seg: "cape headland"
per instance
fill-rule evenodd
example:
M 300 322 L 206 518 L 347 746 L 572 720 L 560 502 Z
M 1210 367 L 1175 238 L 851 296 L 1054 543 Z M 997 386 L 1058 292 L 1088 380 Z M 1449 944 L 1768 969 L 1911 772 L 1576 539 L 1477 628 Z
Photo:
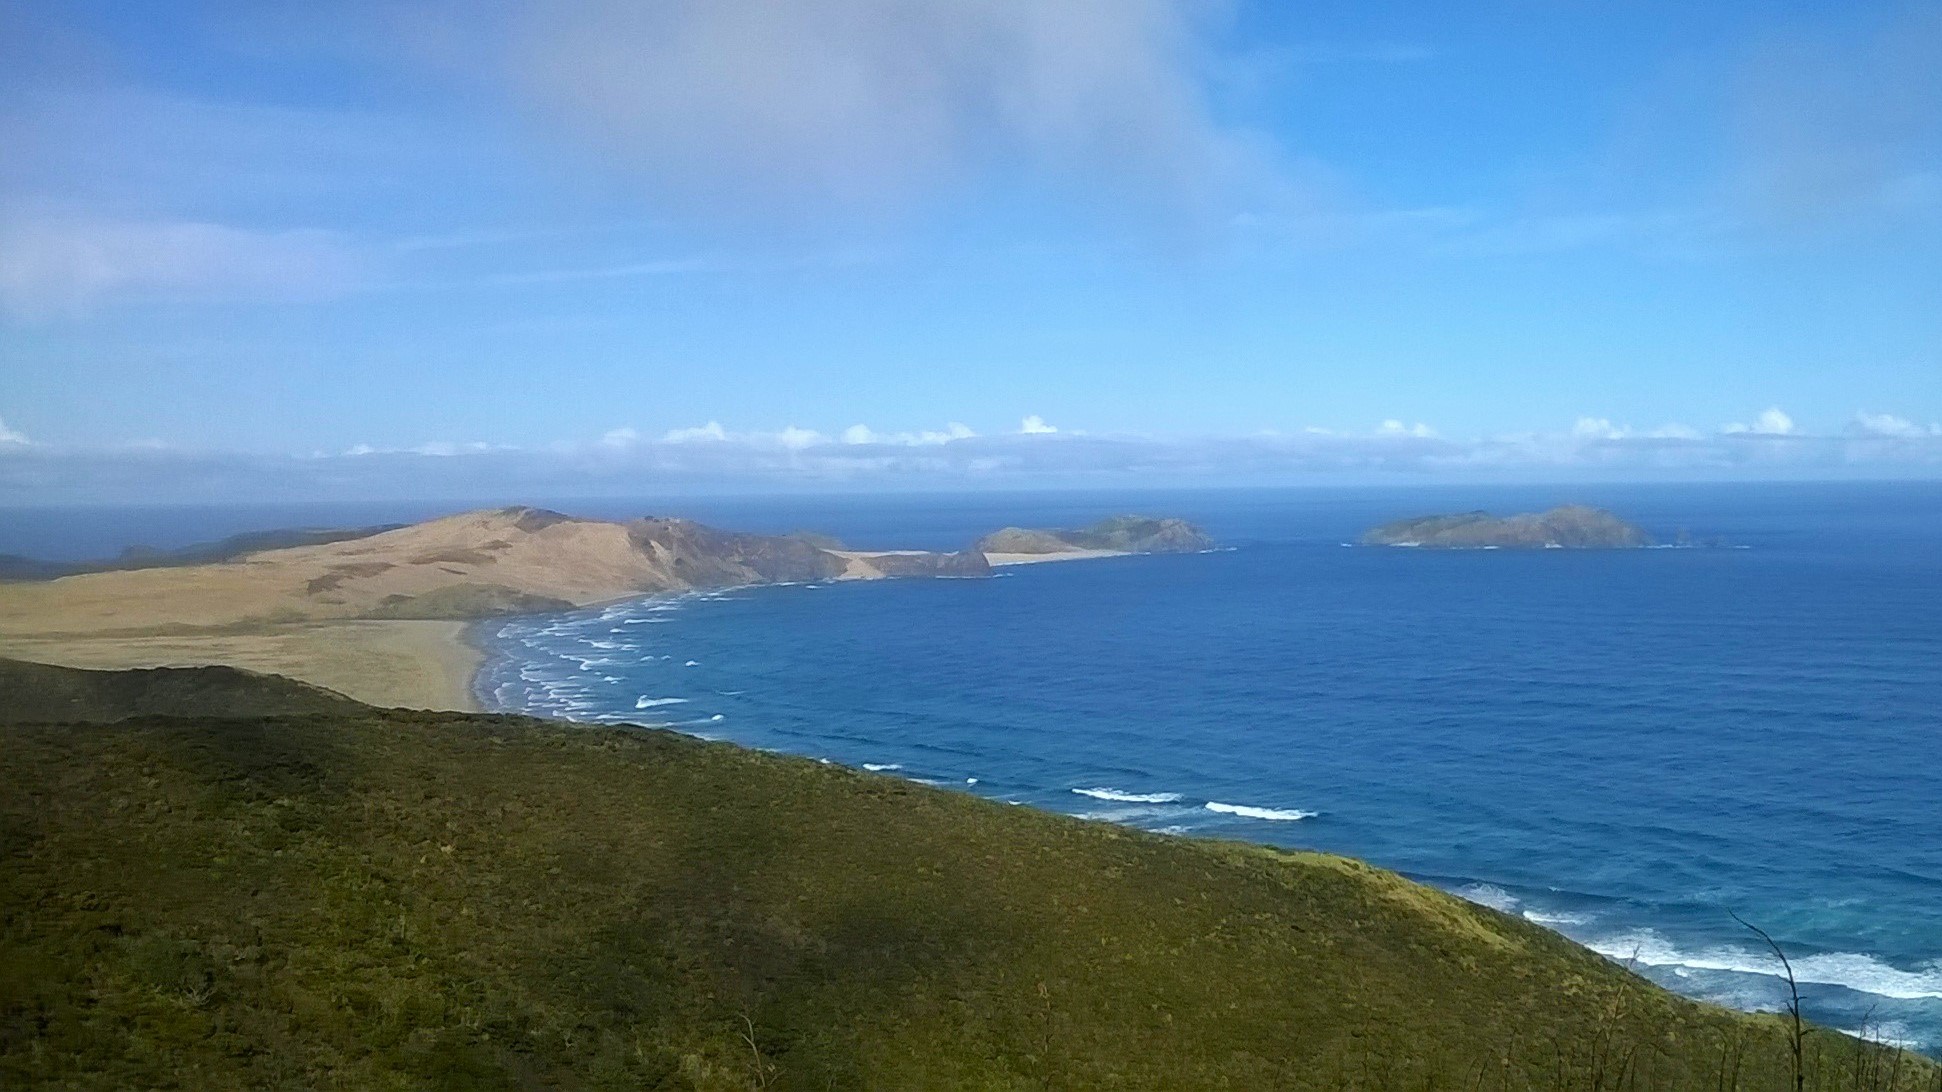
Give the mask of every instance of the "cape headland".
M 1482 511 L 1411 518 L 1388 523 L 1369 530 L 1360 538 L 1363 545 L 1378 545 L 1454 549 L 1502 548 L 1507 549 L 1605 549 L 1638 548 L 1654 545 L 1654 539 L 1642 529 L 1605 510 L 1581 505 L 1566 505 L 1540 513 L 1524 513 L 1501 517 Z
M 469 623 L 500 616 L 571 609 L 638 596 L 776 583 L 989 576 L 992 567 L 983 542 L 1009 534 L 1057 546 L 1022 549 L 1037 561 L 1198 548 L 1212 540 L 1182 521 L 1127 516 L 1081 532 L 1008 530 L 961 551 L 853 550 L 826 536 L 808 533 L 769 535 L 726 531 L 681 518 L 599 521 L 526 506 L 469 512 L 402 527 L 272 533 L 166 554 L 125 554 L 110 566 L 64 575 L 17 565 L 30 579 L 0 582 L 0 645 L 13 655 L 76 667 L 117 669 L 220 664 L 287 675 L 378 705 L 467 710 L 474 707 L 470 686 L 482 657 L 463 637 Z

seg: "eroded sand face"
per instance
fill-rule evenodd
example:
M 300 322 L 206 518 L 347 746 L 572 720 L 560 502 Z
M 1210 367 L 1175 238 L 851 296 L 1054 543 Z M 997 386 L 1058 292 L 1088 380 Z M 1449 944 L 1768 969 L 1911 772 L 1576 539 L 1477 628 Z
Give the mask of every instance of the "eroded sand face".
M 119 668 L 220 663 L 288 675 L 378 705 L 461 710 L 474 708 L 469 683 L 482 657 L 463 640 L 465 622 L 359 619 L 393 601 L 459 585 L 489 585 L 580 605 L 683 586 L 664 559 L 634 547 L 620 524 L 541 518 L 520 509 L 462 514 L 357 540 L 265 552 L 226 564 L 85 574 L 46 582 L 0 584 L 0 655 L 78 667 Z

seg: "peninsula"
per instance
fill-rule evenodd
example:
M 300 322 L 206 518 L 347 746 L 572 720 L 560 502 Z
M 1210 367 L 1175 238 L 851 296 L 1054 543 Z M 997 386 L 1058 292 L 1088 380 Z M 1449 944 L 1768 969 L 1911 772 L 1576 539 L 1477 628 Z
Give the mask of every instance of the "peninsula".
M 463 637 L 469 623 L 497 616 L 568 609 L 637 596 L 774 583 L 985 576 L 1007 556 L 987 557 L 985 542 L 1008 535 L 1059 543 L 1059 550 L 1026 549 L 1035 559 L 1060 560 L 1111 553 L 1171 551 L 1211 540 L 1182 521 L 1126 517 L 1080 533 L 1008 530 L 961 551 L 852 550 L 820 534 L 762 535 L 721 530 L 683 519 L 595 520 L 525 506 L 464 513 L 408 526 L 340 532 L 270 534 L 154 556 L 153 566 L 127 554 L 108 568 L 47 579 L 0 582 L 0 651 L 27 659 L 87 668 L 128 668 L 220 664 L 290 676 L 376 705 L 465 710 L 473 708 L 470 686 L 481 656 Z
M 1653 544 L 1652 538 L 1640 528 L 1605 510 L 1570 504 L 1541 512 L 1498 517 L 1482 511 L 1404 519 L 1371 529 L 1362 536 L 1362 544 L 1432 548 L 1579 549 L 1642 548 Z

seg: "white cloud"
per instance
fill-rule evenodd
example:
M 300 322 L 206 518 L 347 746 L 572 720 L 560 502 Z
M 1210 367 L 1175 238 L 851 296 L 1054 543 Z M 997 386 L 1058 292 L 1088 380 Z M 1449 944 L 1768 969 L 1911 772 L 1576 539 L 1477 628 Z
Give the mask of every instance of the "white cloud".
M 311 230 L 261 231 L 215 223 L 101 218 L 60 210 L 16 206 L 0 209 L 0 309 L 24 319 L 41 320 L 82 313 L 103 302 L 127 299 L 318 299 L 346 290 L 356 282 L 358 263 L 349 246 L 332 233 Z
M 1377 431 L 1379 436 L 1392 437 L 1434 438 L 1437 434 L 1435 430 L 1420 421 L 1412 425 L 1406 425 L 1402 420 L 1389 419 L 1382 422 Z
M 600 444 L 606 448 L 621 450 L 634 446 L 640 439 L 640 434 L 633 428 L 624 426 L 609 430 L 601 436 Z
M 722 425 L 717 421 L 711 420 L 707 424 L 697 427 L 672 429 L 663 435 L 663 443 L 705 442 L 716 442 L 729 439 Z
M 1572 436 L 1583 439 L 1608 440 L 1623 439 L 1631 434 L 1630 428 L 1625 426 L 1615 426 L 1606 418 L 1581 417 L 1575 423 L 1572 429 Z
M 27 436 L 7 426 L 4 419 L 0 419 L 0 446 L 24 446 L 31 443 Z
M 888 433 L 880 433 L 862 424 L 852 425 L 839 435 L 842 442 L 849 445 L 869 445 L 921 446 L 943 444 L 976 437 L 976 432 L 960 422 L 950 422 L 941 430 L 923 430 Z
M 270 498 L 293 493 L 346 498 L 456 496 L 635 496 L 645 480 L 675 490 L 977 486 L 981 487 L 1334 482 L 1612 479 L 1617 480 L 1806 477 L 1935 477 L 1942 472 L 1942 429 L 1883 436 L 1847 429 L 1833 434 L 1793 431 L 1785 443 L 1749 443 L 1743 435 L 1700 434 L 1676 424 L 1648 431 L 1563 424 L 1554 430 L 1475 438 L 1424 436 L 1399 421 L 1400 430 L 1355 433 L 1303 431 L 1190 437 L 1061 433 L 1056 443 L 1019 433 L 957 438 L 945 443 L 897 443 L 872 430 L 872 444 L 844 444 L 809 429 L 737 433 L 720 427 L 695 429 L 712 440 L 642 439 L 620 449 L 595 438 L 525 450 L 481 444 L 433 443 L 385 450 L 363 443 L 337 456 L 268 457 L 183 450 L 33 448 L 33 458 L 0 458 L 0 498 L 13 503 L 114 500 Z
M 1887 413 L 1875 414 L 1860 412 L 1855 415 L 1850 427 L 1852 431 L 1871 436 L 1891 438 L 1913 438 L 1942 435 L 1942 425 L 1932 423 L 1925 427 L 1906 418 Z
M 1057 427 L 1047 423 L 1040 415 L 1029 415 L 1022 419 L 1018 431 L 1021 435 L 1043 435 L 1054 434 L 1059 431 Z
M 1752 424 L 1730 423 L 1723 426 L 1720 431 L 1725 434 L 1767 436 L 1788 436 L 1797 434 L 1797 425 L 1788 414 L 1776 406 L 1763 411 Z
M 357 443 L 343 452 L 343 457 L 356 458 L 371 456 L 387 456 L 410 455 L 434 458 L 452 458 L 464 455 L 481 455 L 499 452 L 511 452 L 517 450 L 509 446 L 480 442 L 429 441 L 408 447 L 380 447 L 367 443 Z
M 931 0 L 833 0 L 780 4 L 767 0 L 537 0 L 495 9 L 511 15 L 480 20 L 478 5 L 456 3 L 420 22 L 410 39 L 452 72 L 504 81 L 535 109 L 548 132 L 572 135 L 610 167 L 637 180 L 657 202 L 732 220 L 778 216 L 810 222 L 834 209 L 871 215 L 897 212 L 1002 173 L 1128 200 L 1138 207 L 1200 214 L 1223 185 L 1258 169 L 1257 139 L 1218 118 L 1208 101 L 1202 62 L 1224 6 L 1163 0 Z

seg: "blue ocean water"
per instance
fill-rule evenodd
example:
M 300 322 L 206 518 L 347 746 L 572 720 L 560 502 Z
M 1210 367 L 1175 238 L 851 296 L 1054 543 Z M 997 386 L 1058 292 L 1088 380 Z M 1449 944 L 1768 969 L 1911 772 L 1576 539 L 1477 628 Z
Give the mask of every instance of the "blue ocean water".
M 593 721 L 644 721 L 1156 831 L 1239 838 L 1352 854 L 1550 926 L 1680 992 L 1744 1008 L 1773 1009 L 1784 999 L 1774 960 L 1729 911 L 1767 929 L 1791 955 L 1811 1018 L 1942 1051 L 1942 485 L 1905 484 L 1352 490 L 723 502 L 682 512 L 753 530 L 811 526 L 865 547 L 955 547 L 1000 524 L 1072 525 L 1126 509 L 1188 516 L 1233 547 L 1216 553 L 1018 566 L 997 579 L 782 586 L 626 603 L 493 625 L 482 637 L 495 656 L 478 684 L 490 707 Z M 1667 538 L 1684 527 L 1732 548 L 1603 552 L 1429 551 L 1344 546 L 1364 527 L 1389 518 L 1470 507 L 1517 510 L 1565 501 L 1605 504 Z

